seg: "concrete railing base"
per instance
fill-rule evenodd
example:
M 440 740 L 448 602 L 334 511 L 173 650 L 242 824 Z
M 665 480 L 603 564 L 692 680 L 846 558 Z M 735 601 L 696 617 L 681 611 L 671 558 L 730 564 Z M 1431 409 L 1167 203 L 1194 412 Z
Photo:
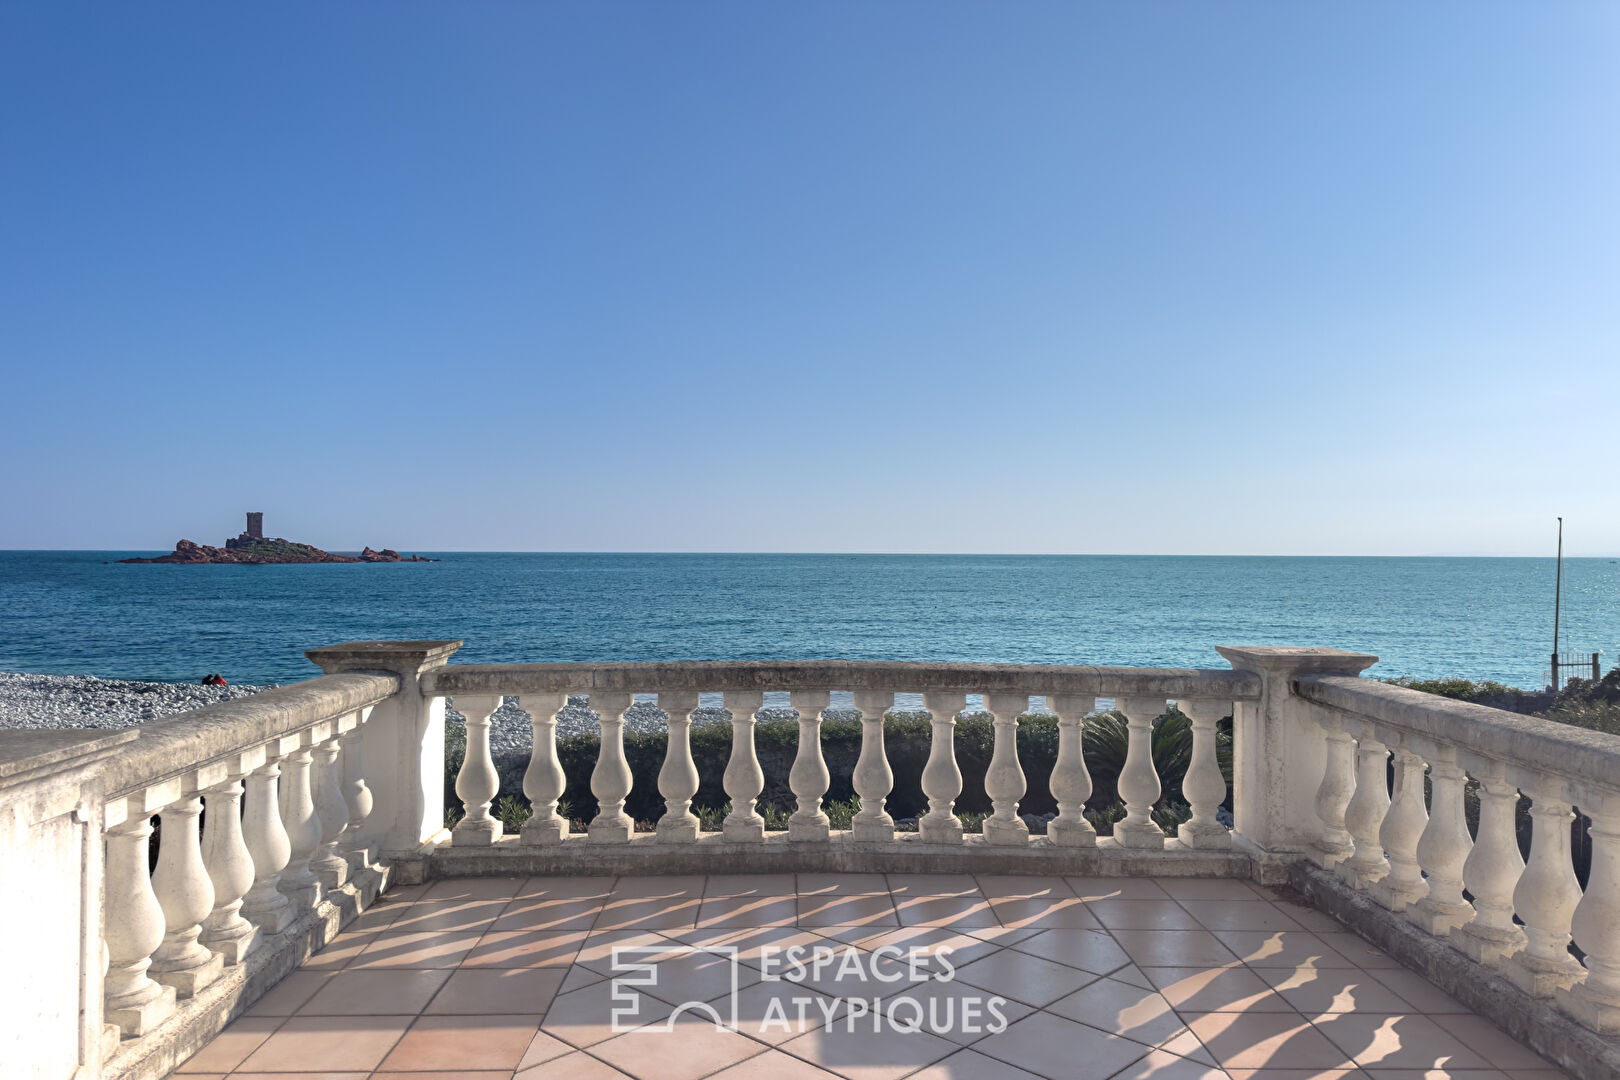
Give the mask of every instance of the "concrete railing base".
M 1533 998 L 1492 967 L 1478 963 L 1442 939 L 1428 934 L 1401 915 L 1384 908 L 1331 873 L 1302 860 L 1292 867 L 1289 884 L 1312 905 L 1344 923 L 1348 928 L 1426 978 L 1480 1016 L 1582 1080 L 1613 1080 L 1620 1075 L 1620 1038 L 1600 1035 L 1587 1029 L 1543 999 Z
M 280 933 L 266 938 L 241 964 L 227 968 L 220 978 L 181 1004 L 176 1013 L 143 1038 L 123 1041 L 106 1059 L 101 1075 L 104 1080 L 161 1080 L 208 1044 L 223 1028 L 330 941 L 359 914 L 371 906 L 390 881 L 390 867 L 384 865 L 363 867 L 343 886 L 327 893 L 326 897 Z

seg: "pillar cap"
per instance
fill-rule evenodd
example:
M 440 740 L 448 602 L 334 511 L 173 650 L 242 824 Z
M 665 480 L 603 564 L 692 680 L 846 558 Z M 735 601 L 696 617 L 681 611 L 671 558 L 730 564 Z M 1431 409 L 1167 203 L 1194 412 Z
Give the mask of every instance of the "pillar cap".
M 342 643 L 306 651 L 305 656 L 328 674 L 340 672 L 378 670 L 419 672 L 443 665 L 464 643 L 460 640 L 435 641 L 359 641 Z
M 1357 675 L 1380 659 L 1375 655 L 1325 647 L 1267 646 L 1216 646 L 1216 651 L 1237 670 L 1274 674 L 1324 674 Z

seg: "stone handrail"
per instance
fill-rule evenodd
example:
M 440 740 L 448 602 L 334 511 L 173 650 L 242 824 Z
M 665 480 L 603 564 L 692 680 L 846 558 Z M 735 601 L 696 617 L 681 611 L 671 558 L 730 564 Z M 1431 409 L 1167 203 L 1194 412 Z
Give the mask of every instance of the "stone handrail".
M 1347 885 L 1481 964 L 1494 968 L 1532 997 L 1547 999 L 1586 1027 L 1604 1034 L 1620 1032 L 1620 737 L 1353 677 L 1306 673 L 1293 678 L 1289 690 L 1320 732 L 1324 750 L 1314 802 L 1319 828 L 1304 855 Z M 1584 891 L 1573 864 L 1572 830 L 1576 808 L 1589 820 L 1590 864 Z M 1526 862 L 1519 834 L 1520 795 L 1529 796 L 1530 844 Z M 1477 827 L 1470 833 L 1470 799 L 1477 800 Z

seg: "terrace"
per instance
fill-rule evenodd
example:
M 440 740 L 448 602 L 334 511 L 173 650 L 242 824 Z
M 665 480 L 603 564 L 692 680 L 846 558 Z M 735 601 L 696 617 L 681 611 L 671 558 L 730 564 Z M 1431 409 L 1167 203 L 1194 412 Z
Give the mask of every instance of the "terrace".
M 7 1078 L 306 1077 L 845 1077 L 970 1077 L 1613 1076 L 1620 1072 L 1620 738 L 1428 696 L 1359 677 L 1375 658 L 1331 649 L 1221 648 L 1228 670 L 857 663 L 450 665 L 457 642 L 376 642 L 312 650 L 322 678 L 120 732 L 11 732 L 0 746 L 11 970 L 0 1047 Z M 897 787 L 884 732 L 897 693 L 920 694 L 929 726 L 916 831 L 901 831 L 885 803 Z M 522 789 L 534 812 L 512 836 L 492 807 L 500 788 L 488 718 L 511 695 L 533 716 L 534 746 Z M 1082 811 L 1092 794 L 1081 718 L 1114 707 L 1127 719 L 1128 747 L 1116 784 L 1125 815 L 1102 837 Z M 701 786 L 689 730 L 702 693 L 722 694 L 732 725 L 722 827 L 706 831 L 691 808 Z M 671 731 L 656 780 L 663 813 L 647 828 L 626 811 L 634 784 L 623 719 L 637 695 L 655 695 Z M 554 720 L 572 694 L 585 694 L 601 719 L 586 828 L 570 825 Z M 834 692 L 850 692 L 862 729 L 849 779 L 859 806 L 847 829 L 834 829 L 821 805 L 832 783 L 821 728 Z M 1154 726 L 1173 703 L 1192 727 L 1181 822 L 1164 825 Z M 766 694 L 785 694 L 797 714 L 798 744 L 787 776 L 767 775 L 754 736 Z M 965 782 L 954 734 L 971 694 L 994 719 L 989 763 Z M 1027 776 L 1018 733 L 1034 704 L 1056 714 L 1056 757 Z M 446 818 L 445 699 L 466 716 L 466 751 Z M 1040 836 L 1018 810 L 1032 782 L 1049 789 L 1057 811 Z M 770 830 L 758 806 L 769 784 L 793 800 L 785 829 Z M 964 828 L 957 804 L 971 787 L 989 806 L 978 833 Z

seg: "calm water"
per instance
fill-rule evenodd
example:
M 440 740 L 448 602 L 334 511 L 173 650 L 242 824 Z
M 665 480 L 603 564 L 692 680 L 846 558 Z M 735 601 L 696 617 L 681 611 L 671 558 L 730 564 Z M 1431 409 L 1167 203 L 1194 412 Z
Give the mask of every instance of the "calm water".
M 0 670 L 188 681 L 218 670 L 234 682 L 289 681 L 313 675 L 303 649 L 350 639 L 464 638 L 458 659 L 466 662 L 807 658 L 1221 666 L 1214 644 L 1316 644 L 1368 651 L 1383 657 L 1373 674 L 1464 675 L 1541 686 L 1551 639 L 1553 561 L 1548 559 L 1209 557 L 511 554 L 445 554 L 433 564 L 241 566 L 115 566 L 125 552 L 0 552 Z M 1620 643 L 1620 564 L 1607 559 L 1565 560 L 1564 639 L 1568 648 L 1602 652 L 1608 668 Z

